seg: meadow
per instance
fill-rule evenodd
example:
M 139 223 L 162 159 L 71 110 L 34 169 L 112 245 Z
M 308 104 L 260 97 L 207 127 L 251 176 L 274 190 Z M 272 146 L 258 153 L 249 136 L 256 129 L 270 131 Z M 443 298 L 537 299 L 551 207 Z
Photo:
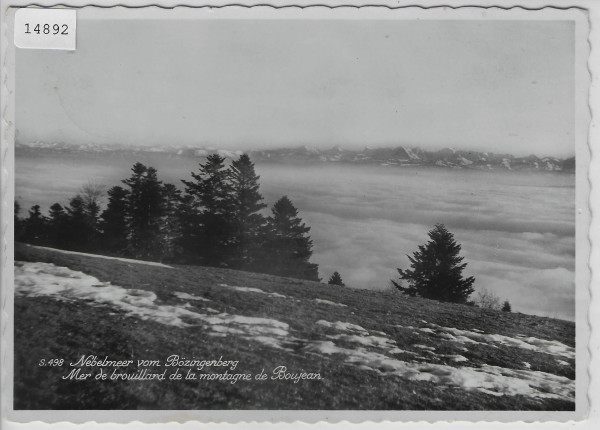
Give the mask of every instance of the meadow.
M 233 270 L 195 266 L 167 265 L 42 248 L 16 243 L 15 260 L 15 355 L 14 386 L 15 409 L 360 409 L 383 410 L 573 410 L 575 406 L 575 326 L 573 322 L 404 296 L 388 291 L 371 291 Z M 172 374 L 177 367 L 182 375 L 193 369 L 198 378 L 176 380 L 96 379 L 97 374 L 137 374 L 143 372 Z M 234 367 L 169 365 L 174 355 L 186 360 L 237 362 Z M 217 378 L 228 372 L 253 376 L 233 382 Z M 279 377 L 282 365 L 291 377 Z M 125 363 L 117 369 L 106 361 Z M 312 378 L 292 379 L 303 372 Z M 264 380 L 254 378 L 263 372 L 268 376 Z M 71 377 L 78 370 L 80 379 Z

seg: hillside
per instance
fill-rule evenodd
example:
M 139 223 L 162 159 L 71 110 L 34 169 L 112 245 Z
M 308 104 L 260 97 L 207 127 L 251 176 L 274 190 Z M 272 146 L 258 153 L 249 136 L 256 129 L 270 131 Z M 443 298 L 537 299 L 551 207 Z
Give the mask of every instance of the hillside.
M 217 268 L 159 264 L 74 253 L 15 244 L 15 409 L 325 409 L 574 410 L 575 370 L 575 323 L 527 315 L 498 312 L 381 292 L 336 287 L 313 282 Z M 240 361 L 231 367 L 207 366 L 195 371 L 200 380 L 156 380 L 96 381 L 94 376 L 102 366 L 79 366 L 91 379 L 63 379 L 82 356 L 132 362 L 118 372 L 172 372 L 175 367 L 164 368 L 168 356 L 177 355 L 182 359 Z M 206 380 L 226 372 L 252 374 L 251 381 Z M 285 365 L 290 379 L 271 379 L 273 369 Z M 159 360 L 160 366 L 137 365 L 136 359 Z M 62 366 L 47 365 L 51 358 L 66 360 Z M 264 381 L 254 379 L 263 369 L 268 376 Z M 113 373 L 114 367 L 106 366 L 105 371 Z M 184 362 L 182 373 L 190 369 Z

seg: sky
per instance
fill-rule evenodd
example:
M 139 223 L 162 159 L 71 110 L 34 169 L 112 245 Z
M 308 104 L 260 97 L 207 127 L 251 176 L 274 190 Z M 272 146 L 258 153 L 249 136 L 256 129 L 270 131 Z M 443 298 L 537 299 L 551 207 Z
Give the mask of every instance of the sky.
M 236 20 L 206 21 L 79 20 L 76 52 L 16 49 L 16 120 L 17 142 L 50 142 L 149 145 L 194 145 L 243 150 L 305 145 L 327 148 L 337 145 L 348 148 L 406 145 L 432 150 L 445 147 L 521 155 L 535 154 L 565 157 L 574 155 L 574 24 L 566 21 L 278 21 Z

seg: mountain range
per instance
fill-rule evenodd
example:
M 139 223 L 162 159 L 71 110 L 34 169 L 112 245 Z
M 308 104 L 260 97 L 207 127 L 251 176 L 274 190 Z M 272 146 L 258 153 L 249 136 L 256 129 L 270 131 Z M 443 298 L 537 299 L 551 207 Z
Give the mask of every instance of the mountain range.
M 261 163 L 282 163 L 305 164 L 334 163 L 373 165 L 388 167 L 429 166 L 444 168 L 489 170 L 532 171 L 560 172 L 573 173 L 575 169 L 575 158 L 540 157 L 533 155 L 522 157 L 506 154 L 460 150 L 445 148 L 435 151 L 424 150 L 418 147 L 401 146 L 372 148 L 368 146 L 361 150 L 351 150 L 336 146 L 326 149 L 306 145 L 297 147 L 246 151 L 253 161 Z M 171 156 L 203 158 L 212 153 L 218 153 L 227 158 L 235 158 L 244 152 L 206 147 L 179 145 L 157 146 L 137 146 L 94 144 L 75 144 L 34 142 L 16 144 L 17 150 L 45 150 L 66 152 L 81 151 L 93 153 L 114 152 L 139 153 L 141 152 L 164 153 Z

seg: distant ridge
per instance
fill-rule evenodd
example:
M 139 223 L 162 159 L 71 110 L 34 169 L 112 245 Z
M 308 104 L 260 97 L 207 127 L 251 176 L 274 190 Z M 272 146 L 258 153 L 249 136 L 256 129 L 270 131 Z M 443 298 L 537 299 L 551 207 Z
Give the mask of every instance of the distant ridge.
M 518 157 L 508 154 L 459 150 L 447 148 L 435 151 L 427 151 L 420 148 L 403 146 L 374 148 L 366 147 L 361 150 L 347 150 L 337 146 L 327 149 L 320 149 L 313 146 L 306 145 L 296 147 L 246 151 L 255 162 L 307 164 L 338 163 L 368 165 L 377 165 L 385 167 L 431 166 L 443 168 L 489 170 L 530 171 L 558 172 L 573 173 L 575 169 L 575 158 L 540 157 L 533 155 Z M 18 143 L 15 148 L 22 150 L 45 150 L 66 152 L 79 151 L 92 153 L 115 152 L 138 153 L 163 153 L 173 156 L 202 158 L 216 152 L 227 158 L 236 158 L 244 152 L 209 147 L 178 145 L 154 146 L 138 146 L 95 144 L 76 144 L 33 142 L 31 143 Z

